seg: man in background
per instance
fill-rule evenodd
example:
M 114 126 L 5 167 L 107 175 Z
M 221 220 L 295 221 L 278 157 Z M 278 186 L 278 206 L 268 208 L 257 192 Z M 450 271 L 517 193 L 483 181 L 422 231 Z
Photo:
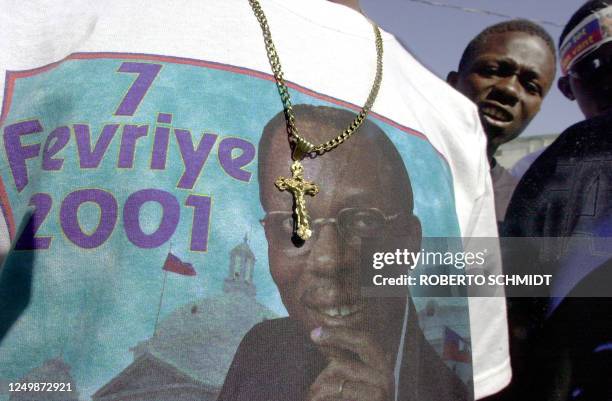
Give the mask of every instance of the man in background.
M 548 92 L 554 79 L 555 71 L 555 49 L 554 42 L 546 31 L 535 23 L 525 20 L 511 20 L 488 27 L 475 37 L 467 46 L 461 58 L 458 69 L 449 73 L 446 81 L 477 104 L 484 129 L 488 140 L 487 155 L 489 160 L 495 199 L 495 205 L 498 222 L 502 222 L 513 191 L 518 182 L 510 173 L 495 160 L 494 154 L 501 145 L 518 137 L 539 111 L 541 103 Z
M 539 298 L 527 298 L 514 301 L 509 308 L 512 355 L 522 363 L 516 366 L 512 391 L 516 399 L 537 399 L 610 400 L 612 396 L 609 374 L 612 368 L 611 333 L 612 309 L 609 286 L 612 276 L 612 196 L 612 142 L 609 135 L 612 129 L 612 2 L 607 0 L 587 1 L 577 10 L 566 25 L 559 41 L 560 59 L 563 75 L 558 82 L 559 88 L 568 99 L 577 102 L 586 119 L 565 130 L 532 165 L 517 188 L 509 206 L 504 229 L 505 236 L 530 238 L 533 244 L 539 237 L 544 239 L 529 255 L 530 263 L 524 266 L 511 257 L 504 257 L 505 269 L 512 273 L 537 270 L 553 275 L 553 282 L 547 294 L 538 294 Z

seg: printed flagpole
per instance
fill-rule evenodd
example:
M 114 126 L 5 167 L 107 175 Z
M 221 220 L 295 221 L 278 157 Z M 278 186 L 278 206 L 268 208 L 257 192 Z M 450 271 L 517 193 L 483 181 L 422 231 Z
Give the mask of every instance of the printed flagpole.
M 161 294 L 155 323 L 153 336 L 155 336 L 157 329 L 159 319 L 162 305 L 163 301 L 164 292 L 167 278 L 168 271 L 164 269 L 164 276 Z
M 177 256 L 172 253 L 172 243 L 162 267 L 162 269 L 164 272 L 164 276 L 161 294 L 156 317 L 153 335 L 156 334 L 160 316 L 161 310 L 163 303 L 163 299 L 167 278 L 168 272 L 170 272 L 181 275 L 186 276 L 195 276 L 198 274 L 194 268 L 190 263 L 184 262 Z
M 162 287 L 158 309 L 155 322 L 153 336 L 156 334 L 162 305 L 166 282 L 167 280 L 167 275 L 168 271 L 164 269 L 164 277 Z M 171 254 L 172 250 L 172 242 L 171 240 L 169 249 L 168 254 Z

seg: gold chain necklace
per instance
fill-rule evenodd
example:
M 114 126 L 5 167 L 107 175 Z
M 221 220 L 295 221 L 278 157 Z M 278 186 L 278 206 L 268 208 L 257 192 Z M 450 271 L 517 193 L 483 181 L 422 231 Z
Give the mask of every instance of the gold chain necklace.
M 365 104 L 354 120 L 344 131 L 334 138 L 318 145 L 314 145 L 301 136 L 298 131 L 288 89 L 285 83 L 279 57 L 274 45 L 268 23 L 265 15 L 258 0 L 248 0 L 261 27 L 264 39 L 266 51 L 284 108 L 293 162 L 291 166 L 292 178 L 279 177 L 275 182 L 276 187 L 281 191 L 289 191 L 294 199 L 295 233 L 302 240 L 307 240 L 312 234 L 305 202 L 305 195 L 314 196 L 318 193 L 319 187 L 315 184 L 304 179 L 304 169 L 300 161 L 307 156 L 312 158 L 319 156 L 334 149 L 351 137 L 364 122 L 376 99 L 382 79 L 383 59 L 383 43 L 380 31 L 376 24 L 372 24 L 376 38 L 377 64 L 375 79 Z

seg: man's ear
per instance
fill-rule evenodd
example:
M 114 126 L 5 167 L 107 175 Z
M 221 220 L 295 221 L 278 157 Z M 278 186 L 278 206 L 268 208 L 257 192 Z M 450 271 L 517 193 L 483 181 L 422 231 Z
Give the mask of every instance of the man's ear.
M 569 76 L 563 76 L 558 79 L 557 84 L 558 87 L 565 97 L 572 101 L 576 100 L 575 99 L 569 80 Z
M 456 88 L 456 87 L 458 80 L 458 72 L 454 71 L 452 71 L 448 73 L 446 80 L 447 83 Z

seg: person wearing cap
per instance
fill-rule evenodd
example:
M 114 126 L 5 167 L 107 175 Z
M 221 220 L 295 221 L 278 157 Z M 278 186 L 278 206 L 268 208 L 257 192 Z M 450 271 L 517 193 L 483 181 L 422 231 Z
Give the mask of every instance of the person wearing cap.
M 552 285 L 544 292 L 537 292 L 536 297 L 512 300 L 509 305 L 509 316 L 514 374 L 510 399 L 612 400 L 612 384 L 608 381 L 612 362 L 612 333 L 609 328 L 612 317 L 609 284 L 612 279 L 612 242 L 612 143 L 609 139 L 612 125 L 612 0 L 591 0 L 577 10 L 566 25 L 560 38 L 560 62 L 563 75 L 558 81 L 559 88 L 567 98 L 577 102 L 586 119 L 565 130 L 530 167 L 516 189 L 507 212 L 503 232 L 507 237 L 529 237 L 535 245 L 532 250 L 519 249 L 521 254 L 529 253 L 529 263 L 518 263 L 510 255 L 517 255 L 510 246 L 504 258 L 505 273 L 535 272 L 552 274 Z
M 612 11 L 607 7 L 612 7 L 612 2 L 608 0 L 597 0 L 588 2 L 575 13 L 566 26 L 561 36 L 560 53 L 560 59 L 563 75 L 558 81 L 558 86 L 560 90 L 569 100 L 577 102 L 584 116 L 588 119 L 605 114 L 612 109 L 612 77 L 610 66 L 612 62 Z

